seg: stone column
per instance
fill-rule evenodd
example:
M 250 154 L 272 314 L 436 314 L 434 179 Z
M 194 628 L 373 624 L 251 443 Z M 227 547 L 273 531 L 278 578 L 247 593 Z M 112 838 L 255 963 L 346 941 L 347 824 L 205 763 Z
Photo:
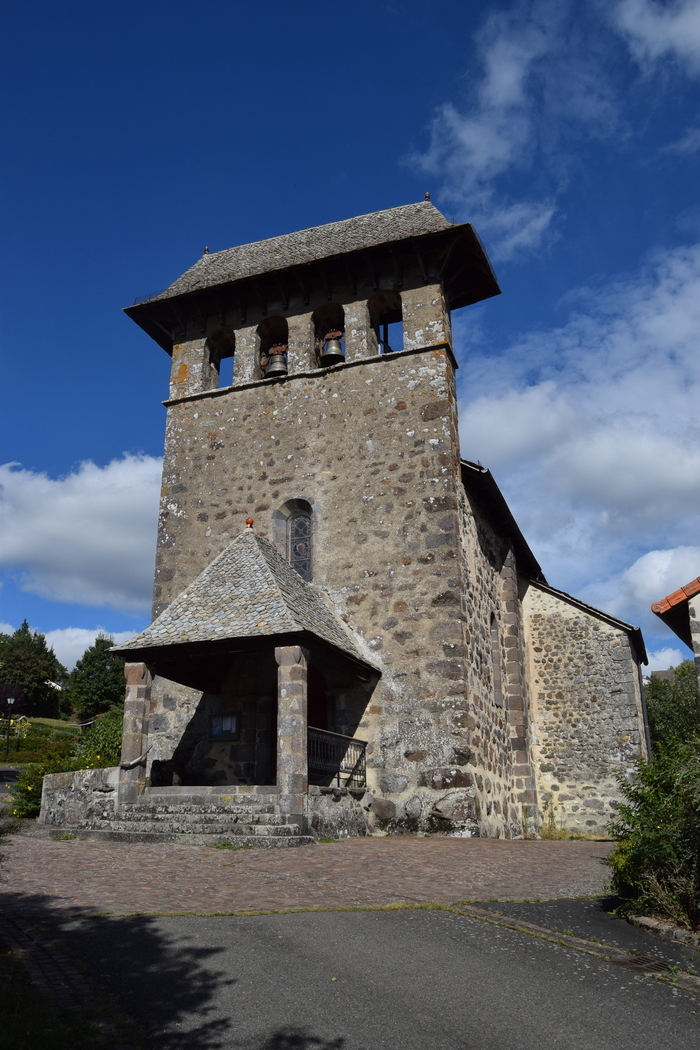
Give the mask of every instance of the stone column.
M 239 384 L 254 381 L 262 378 L 259 349 L 260 343 L 255 325 L 235 330 L 236 348 L 234 360 L 234 384 Z
M 307 830 L 308 780 L 307 701 L 307 675 L 308 651 L 298 646 L 285 646 L 275 648 L 275 658 L 278 665 L 278 730 L 277 753 L 277 784 L 279 791 L 279 810 L 289 823 L 299 823 L 303 834 Z
M 696 595 L 688 601 L 688 607 L 689 621 L 692 645 L 699 684 L 700 686 L 700 595 Z
M 314 341 L 315 335 L 311 312 L 288 317 L 288 324 L 289 339 L 288 346 L 288 370 L 289 374 L 302 371 L 307 371 L 318 367 L 315 350 Z
M 173 351 L 170 384 L 170 398 L 187 397 L 208 390 L 218 387 L 219 375 L 218 365 L 212 364 L 210 352 L 204 338 L 173 345 Z
M 503 618 L 504 632 L 505 677 L 503 685 L 512 754 L 512 771 L 516 797 L 523 807 L 528 806 L 531 821 L 536 824 L 537 810 L 537 800 L 534 774 L 531 761 L 527 706 L 525 692 L 524 656 L 522 642 L 520 604 L 517 569 L 512 549 L 506 556 L 501 570 L 502 594 L 505 610 Z
M 367 299 L 344 305 L 346 353 L 346 360 L 350 361 L 378 355 L 379 351 L 376 334 L 371 325 L 369 308 Z
M 446 304 L 441 284 L 434 284 L 401 291 L 403 331 L 403 346 L 405 350 L 432 346 L 443 343 L 451 343 L 451 328 L 449 311 Z
M 140 762 L 136 762 L 146 752 L 148 733 L 148 718 L 151 694 L 151 675 L 145 663 L 125 663 L 126 687 L 121 759 L 119 774 L 119 803 L 135 802 L 145 785 L 146 773 L 146 757 Z

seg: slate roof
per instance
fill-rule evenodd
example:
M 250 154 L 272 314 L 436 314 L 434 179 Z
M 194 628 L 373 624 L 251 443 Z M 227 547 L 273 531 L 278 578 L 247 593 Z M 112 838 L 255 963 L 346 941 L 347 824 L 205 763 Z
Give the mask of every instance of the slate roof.
M 111 650 L 125 653 L 140 650 L 202 642 L 270 636 L 307 631 L 366 665 L 371 666 L 358 650 L 350 634 L 317 588 L 305 582 L 269 541 L 248 528 L 231 543 L 161 614 L 145 631 Z
M 380 211 L 204 255 L 168 288 L 148 301 L 167 299 L 217 285 L 288 268 L 386 243 L 449 229 L 453 226 L 428 200 Z

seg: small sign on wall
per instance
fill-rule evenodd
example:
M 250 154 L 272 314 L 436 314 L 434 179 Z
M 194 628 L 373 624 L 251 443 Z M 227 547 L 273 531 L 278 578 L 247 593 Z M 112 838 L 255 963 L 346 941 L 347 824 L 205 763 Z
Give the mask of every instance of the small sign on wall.
M 235 714 L 219 715 L 211 717 L 210 722 L 210 739 L 214 741 L 230 741 L 238 739 L 239 731 L 239 723 L 238 714 L 234 713 Z

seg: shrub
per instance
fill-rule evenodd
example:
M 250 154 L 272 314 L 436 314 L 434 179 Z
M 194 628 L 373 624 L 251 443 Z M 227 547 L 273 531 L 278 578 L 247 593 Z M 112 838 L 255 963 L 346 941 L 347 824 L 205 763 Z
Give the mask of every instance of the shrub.
M 123 708 L 113 708 L 104 716 L 98 719 L 79 739 L 67 742 L 69 747 L 46 752 L 40 760 L 27 766 L 22 772 L 13 788 L 13 815 L 23 817 L 36 816 L 40 810 L 43 777 L 48 774 L 85 769 L 110 767 L 118 764 L 120 758 Z
M 700 698 L 698 688 L 698 674 L 694 661 L 688 659 L 674 669 L 672 679 L 668 680 L 652 677 L 645 687 L 645 695 L 651 740 L 654 747 L 663 746 L 676 742 L 685 742 L 697 736 L 700 725 Z
M 700 919 L 700 743 L 677 743 L 660 750 L 651 762 L 637 761 L 634 780 L 630 783 L 621 775 L 619 781 L 624 801 L 609 827 L 610 833 L 620 840 L 609 861 L 613 871 L 612 884 L 614 891 L 624 900 L 620 910 L 624 913 L 650 913 L 684 926 L 695 927 Z
M 102 768 L 116 765 L 120 761 L 123 719 L 123 707 L 113 707 L 105 715 L 98 718 L 84 733 L 75 746 L 72 754 L 81 764 L 75 768 L 87 769 L 92 768 Z

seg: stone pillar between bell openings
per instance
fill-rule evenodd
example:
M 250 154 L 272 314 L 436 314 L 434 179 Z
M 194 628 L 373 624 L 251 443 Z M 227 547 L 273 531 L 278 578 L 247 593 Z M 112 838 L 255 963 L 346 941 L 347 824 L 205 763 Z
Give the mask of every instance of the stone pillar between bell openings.
M 344 305 L 345 325 L 346 360 L 350 361 L 378 355 L 379 351 L 376 334 L 371 324 L 368 300 L 362 300 Z
M 311 312 L 288 317 L 288 372 L 291 373 L 310 370 L 318 367 L 314 343 L 314 333 Z
M 217 387 L 219 378 L 218 366 L 212 363 L 211 355 L 204 338 L 173 345 L 170 385 L 170 399 L 191 396 Z
M 308 798 L 307 684 L 308 651 L 299 646 L 285 646 L 275 648 L 275 658 L 278 665 L 278 717 L 277 768 L 278 804 L 281 815 L 290 823 L 299 823 L 302 833 L 306 833 Z
M 256 326 L 249 326 L 235 330 L 236 350 L 234 361 L 234 384 L 240 384 L 254 381 L 262 378 L 260 363 L 260 342 Z
M 434 284 L 406 290 L 401 292 L 403 331 L 403 346 L 404 350 L 421 348 L 443 343 L 451 343 L 451 328 L 449 311 L 446 304 L 441 284 Z
M 142 792 L 146 781 L 146 753 L 148 734 L 148 718 L 150 706 L 152 678 L 145 663 L 125 663 L 126 690 L 125 698 L 121 757 L 119 775 L 119 804 L 126 802 L 134 802 Z

